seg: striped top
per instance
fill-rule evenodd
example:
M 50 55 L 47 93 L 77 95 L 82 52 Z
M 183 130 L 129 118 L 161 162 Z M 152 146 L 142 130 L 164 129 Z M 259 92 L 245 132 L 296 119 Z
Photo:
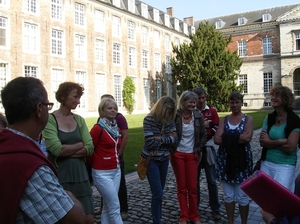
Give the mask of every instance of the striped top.
M 170 149 L 172 145 L 177 144 L 178 139 L 177 135 L 175 136 L 169 136 L 170 133 L 176 131 L 176 127 L 174 122 L 165 125 L 163 129 L 163 124 L 159 123 L 156 123 L 153 116 L 151 115 L 147 115 L 144 119 L 143 123 L 144 135 L 144 144 L 142 152 L 142 156 L 146 158 L 151 152 L 152 158 L 152 159 L 157 160 L 163 160 L 168 158 L 170 153 Z M 161 142 L 154 139 L 154 136 L 161 136 Z

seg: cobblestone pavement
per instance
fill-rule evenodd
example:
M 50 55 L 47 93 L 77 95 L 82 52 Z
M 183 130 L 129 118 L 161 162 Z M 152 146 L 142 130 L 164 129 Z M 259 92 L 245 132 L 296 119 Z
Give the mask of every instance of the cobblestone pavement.
M 128 219 L 123 224 L 136 224 L 141 223 L 145 224 L 152 223 L 151 216 L 151 194 L 149 184 L 147 179 L 141 181 L 135 172 L 126 175 L 128 195 L 128 203 L 129 207 L 128 214 Z M 179 218 L 180 212 L 177 198 L 176 189 L 175 178 L 171 165 L 169 167 L 166 184 L 163 197 L 162 220 L 163 224 L 172 224 L 179 223 Z M 219 182 L 219 194 L 221 205 L 221 221 L 213 221 L 211 211 L 208 201 L 208 193 L 206 180 L 204 172 L 202 172 L 200 182 L 201 184 L 200 205 L 198 210 L 201 218 L 200 219 L 202 224 L 223 224 L 227 223 L 226 212 L 223 203 L 223 191 Z M 251 200 L 249 212 L 248 224 L 257 224 L 264 223 L 261 219 L 260 208 Z M 255 130 L 251 143 L 251 147 L 253 154 L 253 159 L 255 163 L 260 156 L 259 136 L 260 130 Z M 99 208 L 100 202 L 100 196 L 97 190 L 93 186 L 94 194 L 93 192 L 94 197 L 95 209 Z M 235 224 L 240 224 L 240 218 L 238 215 L 238 206 L 236 206 L 235 217 Z M 101 223 L 101 215 L 95 215 L 95 223 Z

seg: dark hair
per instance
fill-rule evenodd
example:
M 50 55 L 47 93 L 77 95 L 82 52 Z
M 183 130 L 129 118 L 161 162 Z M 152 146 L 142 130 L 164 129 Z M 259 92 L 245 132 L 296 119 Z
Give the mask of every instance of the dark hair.
M 7 127 L 7 121 L 5 116 L 1 113 L 0 114 L 0 126 Z
M 243 96 L 240 92 L 234 91 L 235 92 L 231 92 L 228 97 L 228 101 L 233 100 L 240 100 L 243 104 Z
M 271 96 L 277 94 L 279 94 L 282 98 L 282 103 L 285 110 L 291 109 L 289 110 L 292 110 L 293 109 L 294 101 L 295 98 L 293 93 L 292 92 L 289 88 L 278 83 L 277 83 L 271 88 L 270 93 Z
M 206 92 L 205 89 L 200 86 L 193 89 L 194 94 L 195 93 L 199 96 L 203 94 L 206 96 Z
M 57 90 L 55 95 L 56 99 L 59 103 L 63 103 L 66 98 L 68 97 L 69 93 L 73 90 L 77 90 L 77 94 L 81 97 L 83 95 L 84 91 L 84 89 L 82 85 L 77 83 L 71 82 L 64 82 L 60 84 L 58 90 Z
M 43 85 L 42 81 L 36 78 L 30 77 L 18 77 L 9 82 L 6 86 L 2 89 L 1 94 L 2 103 L 5 110 L 6 119 L 10 125 L 17 123 L 23 122 L 29 119 L 29 118 L 34 111 L 38 103 L 47 101 L 47 94 L 46 90 Z

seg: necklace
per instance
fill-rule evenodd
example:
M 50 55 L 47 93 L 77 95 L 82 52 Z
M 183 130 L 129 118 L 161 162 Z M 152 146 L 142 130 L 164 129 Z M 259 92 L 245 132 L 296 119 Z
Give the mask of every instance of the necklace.
M 187 120 L 191 118 L 192 114 L 191 114 L 187 117 L 185 117 L 182 113 L 182 117 Z

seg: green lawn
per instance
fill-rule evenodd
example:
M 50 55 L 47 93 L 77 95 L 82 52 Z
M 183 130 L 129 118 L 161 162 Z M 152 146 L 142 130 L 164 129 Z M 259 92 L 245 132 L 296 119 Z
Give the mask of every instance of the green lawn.
M 129 131 L 129 138 L 124 155 L 125 165 L 125 173 L 129 173 L 136 170 L 135 166 L 138 160 L 143 144 L 144 140 L 143 131 L 142 124 L 143 126 L 143 119 L 146 114 L 136 114 L 134 115 L 125 115 L 128 123 L 129 128 L 128 133 Z M 253 117 L 254 123 L 254 130 L 261 128 L 263 120 L 268 113 L 270 113 L 270 110 L 263 111 L 262 109 L 257 111 L 244 111 L 248 114 Z M 90 130 L 97 120 L 97 118 L 85 118 L 86 122 L 89 129 Z M 219 113 L 219 117 L 223 117 L 230 113 Z

